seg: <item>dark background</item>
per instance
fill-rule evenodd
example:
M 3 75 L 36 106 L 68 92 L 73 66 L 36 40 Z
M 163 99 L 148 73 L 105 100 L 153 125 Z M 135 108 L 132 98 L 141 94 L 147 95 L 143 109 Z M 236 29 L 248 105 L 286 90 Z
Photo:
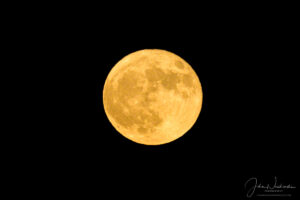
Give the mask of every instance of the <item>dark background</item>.
M 35 182 L 42 185 L 47 194 L 64 191 L 65 195 L 102 197 L 107 194 L 111 198 L 145 197 L 164 198 L 200 199 L 229 198 L 245 199 L 245 182 L 252 177 L 257 177 L 267 184 L 275 175 L 285 184 L 293 184 L 297 186 L 296 177 L 298 169 L 296 165 L 297 131 L 296 85 L 297 79 L 296 69 L 299 65 L 296 59 L 296 52 L 298 48 L 295 44 L 296 27 L 291 20 L 294 18 L 292 11 L 288 16 L 277 11 L 278 16 L 269 14 L 260 11 L 244 13 L 243 8 L 234 13 L 221 7 L 208 9 L 201 8 L 192 12 L 168 9 L 168 14 L 161 10 L 159 15 L 154 11 L 148 12 L 140 11 L 136 13 L 111 11 L 107 13 L 98 7 L 78 5 L 74 8 L 69 5 L 62 8 L 59 6 L 40 17 L 45 10 L 40 10 L 27 19 L 20 18 L 19 23 L 25 26 L 19 29 L 26 33 L 19 38 L 23 51 L 30 51 L 24 60 L 33 60 L 29 68 L 35 78 L 31 84 L 34 88 L 35 101 L 31 103 L 38 107 L 34 129 L 31 134 L 22 137 L 24 141 L 28 141 L 20 157 L 25 157 L 25 165 L 30 169 L 29 178 L 36 174 Z M 134 143 L 121 136 L 110 124 L 103 109 L 102 92 L 105 80 L 110 70 L 121 58 L 137 50 L 153 48 L 168 50 L 182 57 L 192 66 L 198 75 L 203 88 L 203 105 L 199 118 L 191 130 L 181 138 L 171 143 L 159 146 L 147 146 Z

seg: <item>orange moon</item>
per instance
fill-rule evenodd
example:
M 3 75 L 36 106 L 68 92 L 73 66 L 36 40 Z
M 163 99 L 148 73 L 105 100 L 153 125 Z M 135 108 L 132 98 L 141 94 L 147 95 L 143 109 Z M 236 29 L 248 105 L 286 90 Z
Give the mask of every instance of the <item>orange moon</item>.
M 168 51 L 156 49 L 146 49 L 131 53 L 120 60 L 110 71 L 105 82 L 103 92 L 103 99 L 104 109 L 108 119 L 114 128 L 125 137 L 134 142 L 147 145 L 159 145 L 171 142 L 181 137 L 192 128 L 200 113 L 202 106 L 203 95 L 200 81 L 197 75 L 191 66 L 183 59 L 175 54 Z

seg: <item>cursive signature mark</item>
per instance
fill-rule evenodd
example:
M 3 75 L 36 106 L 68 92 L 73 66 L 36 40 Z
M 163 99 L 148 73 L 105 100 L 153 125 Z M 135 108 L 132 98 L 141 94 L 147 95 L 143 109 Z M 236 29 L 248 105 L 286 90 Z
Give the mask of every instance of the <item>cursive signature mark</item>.
M 259 183 L 257 178 L 255 177 L 253 177 L 247 180 L 244 185 L 247 191 L 246 195 L 248 198 L 252 197 L 257 189 L 262 189 L 267 194 L 258 194 L 255 196 L 291 196 L 291 194 L 282 194 L 283 191 L 287 189 L 295 189 L 296 187 L 290 184 L 286 185 L 282 184 L 278 184 L 277 178 L 275 175 L 274 179 L 274 183 L 272 185 L 270 184 L 264 185 L 261 183 Z

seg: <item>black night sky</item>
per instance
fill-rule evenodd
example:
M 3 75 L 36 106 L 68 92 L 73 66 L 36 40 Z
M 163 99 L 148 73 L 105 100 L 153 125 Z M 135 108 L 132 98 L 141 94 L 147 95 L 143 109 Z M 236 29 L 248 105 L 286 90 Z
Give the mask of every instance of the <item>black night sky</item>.
M 86 9 L 70 10 L 59 17 L 46 17 L 38 23 L 24 26 L 29 30 L 39 27 L 33 38 L 36 40 L 35 51 L 37 75 L 38 83 L 47 82 L 38 86 L 39 111 L 37 123 L 38 131 L 25 138 L 29 141 L 26 163 L 30 166 L 34 163 L 35 168 L 30 168 L 33 174 L 40 174 L 35 180 L 40 183 L 48 182 L 52 189 L 48 193 L 59 191 L 88 198 L 90 197 L 115 199 L 137 197 L 141 200 L 145 197 L 170 199 L 174 198 L 185 199 L 247 199 L 245 183 L 249 178 L 256 177 L 264 184 L 273 184 L 275 175 L 280 183 L 296 185 L 296 155 L 298 145 L 296 123 L 296 66 L 296 48 L 294 44 L 294 27 L 279 17 L 254 18 L 255 14 L 249 15 L 222 13 L 214 11 L 197 14 L 191 14 L 189 18 L 182 18 L 177 15 L 168 15 L 162 18 L 152 14 L 140 13 L 127 18 L 123 14 L 115 19 L 95 9 L 90 10 Z M 130 53 L 143 49 L 162 49 L 173 52 L 186 60 L 196 72 L 201 82 L 203 90 L 203 105 L 199 118 L 191 130 L 178 140 L 161 146 L 148 146 L 135 143 L 121 136 L 112 126 L 105 115 L 102 99 L 102 92 L 105 80 L 112 67 L 122 58 Z M 295 191 L 288 191 L 295 196 Z

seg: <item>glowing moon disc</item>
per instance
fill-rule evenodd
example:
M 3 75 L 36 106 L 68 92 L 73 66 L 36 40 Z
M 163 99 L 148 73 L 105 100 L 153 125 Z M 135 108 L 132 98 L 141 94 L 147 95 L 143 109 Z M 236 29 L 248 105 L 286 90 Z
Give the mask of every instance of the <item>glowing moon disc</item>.
M 189 64 L 184 60 L 178 56 L 168 51 L 155 49 L 145 49 L 129 54 L 119 61 L 111 70 L 105 82 L 103 93 L 103 101 L 105 112 L 109 120 L 116 130 L 125 137 L 137 143 L 149 145 L 157 145 L 171 142 L 185 134 L 195 123 L 200 113 L 202 105 L 202 88 L 198 76 Z

